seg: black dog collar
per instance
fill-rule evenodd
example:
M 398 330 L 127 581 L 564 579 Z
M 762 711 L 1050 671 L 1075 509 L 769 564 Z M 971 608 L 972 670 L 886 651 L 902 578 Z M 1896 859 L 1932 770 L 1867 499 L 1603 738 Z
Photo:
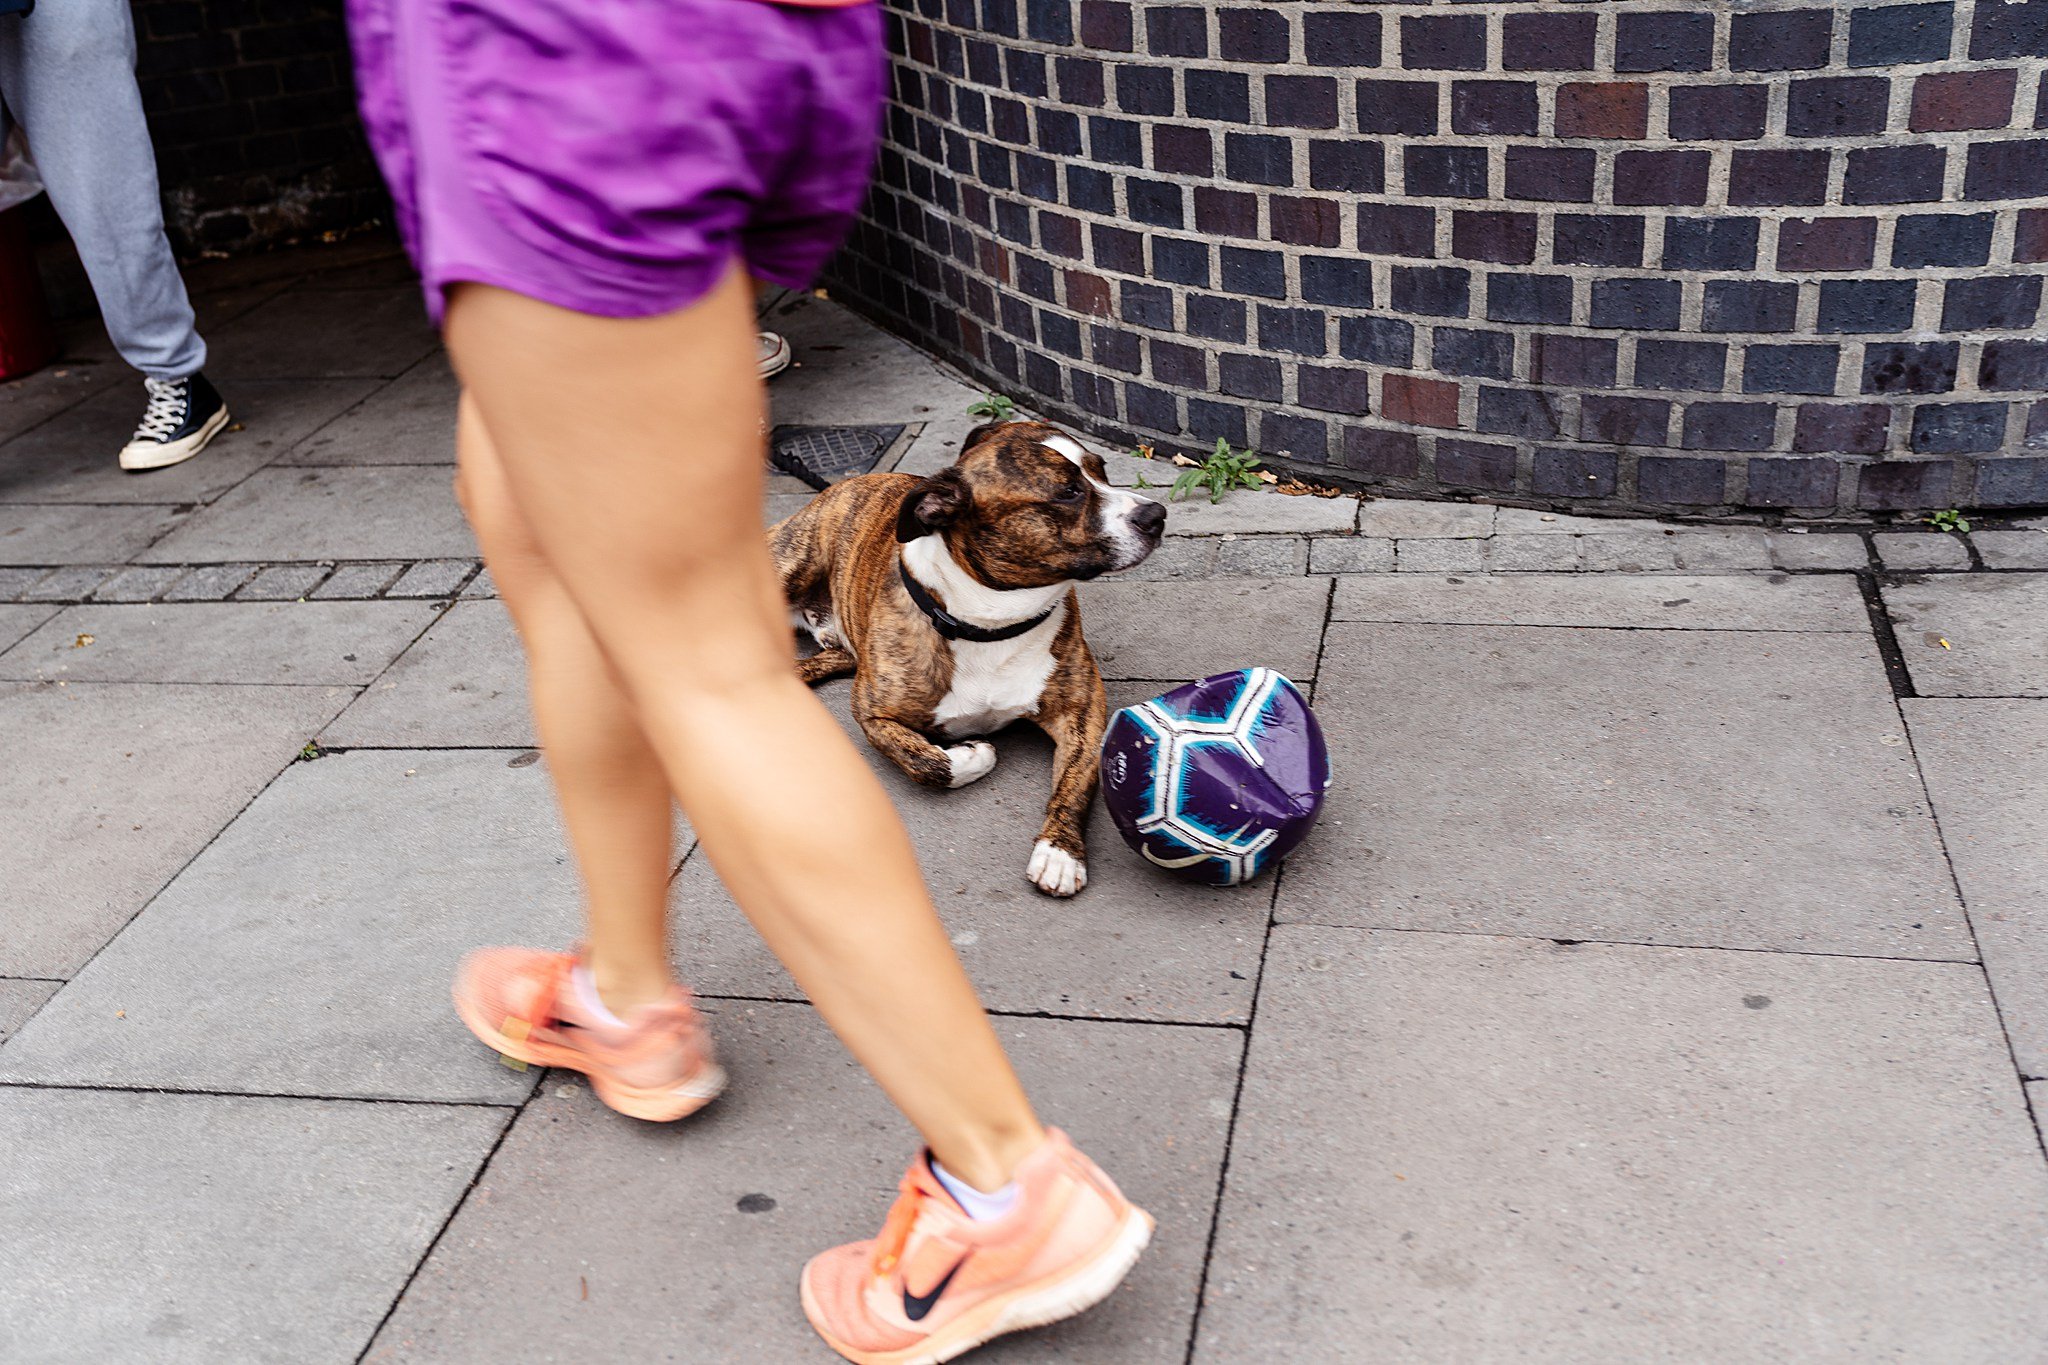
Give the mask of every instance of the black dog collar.
M 996 628 L 985 628 L 963 621 L 944 610 L 923 586 L 905 568 L 899 556 L 897 567 L 899 576 L 911 600 L 931 621 L 938 632 L 946 639 L 985 643 L 1009 640 L 1030 631 L 1048 619 L 1059 604 L 1030 619 Z

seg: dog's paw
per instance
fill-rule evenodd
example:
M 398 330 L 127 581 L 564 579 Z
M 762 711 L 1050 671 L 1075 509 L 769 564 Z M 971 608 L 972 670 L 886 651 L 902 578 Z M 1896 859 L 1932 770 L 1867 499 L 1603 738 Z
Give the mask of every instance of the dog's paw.
M 1086 864 L 1082 859 L 1059 848 L 1047 840 L 1038 840 L 1035 845 L 1027 868 L 1027 877 L 1044 893 L 1058 897 L 1071 897 L 1087 884 Z
M 945 751 L 952 767 L 948 786 L 957 789 L 984 777 L 996 766 L 997 756 L 993 745 L 984 740 L 973 740 L 949 747 Z

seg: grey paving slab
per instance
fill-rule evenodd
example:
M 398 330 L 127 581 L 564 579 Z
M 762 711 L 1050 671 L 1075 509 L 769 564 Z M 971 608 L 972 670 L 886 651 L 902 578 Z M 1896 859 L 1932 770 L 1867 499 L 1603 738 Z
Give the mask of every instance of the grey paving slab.
M 315 600 L 369 598 L 381 594 L 406 567 L 399 563 L 356 563 L 337 566 L 331 575 L 310 594 Z
M 182 524 L 187 515 L 175 509 L 155 506 L 66 505 L 62 506 L 0 505 L 0 565 L 50 565 L 115 564 L 131 559 L 154 540 Z
M 1336 623 L 1330 629 L 1318 697 L 1336 773 L 1321 827 L 1290 860 L 1278 907 L 1280 918 L 1337 924 L 1529 934 L 1550 937 L 1963 959 L 1975 956 L 1881 664 L 1871 643 L 1860 636 Z
M 1495 527 L 1498 533 L 1509 534 L 1609 535 L 1636 532 L 1662 533 L 1666 524 L 1654 519 L 1590 517 L 1522 508 L 1499 507 L 1496 514 Z
M 42 567 L 0 567 L 0 599 L 9 601 L 17 599 L 50 573 L 50 569 Z
M 429 747 L 464 745 L 532 746 L 538 742 L 531 714 L 525 660 L 516 632 L 502 603 L 492 600 L 456 602 L 391 668 L 322 733 L 322 743 L 334 746 Z
M 1916 691 L 1923 696 L 2048 696 L 2048 574 L 1976 574 L 1931 577 L 1918 582 L 1883 585 L 1883 598 Z
M 1492 505 L 1393 499 L 1368 499 L 1361 504 L 1358 519 L 1358 533 L 1367 536 L 1398 539 L 1487 537 L 1494 533 L 1496 509 Z
M 2032 1358 L 2048 1334 L 2048 1181 L 1980 974 L 1966 966 L 1279 927 L 1268 957 L 1195 1361 L 1554 1363 L 1600 1361 L 1912 1360 L 1987 1365 Z
M 2048 533 L 2040 530 L 1977 531 L 1970 537 L 1986 566 L 1997 569 L 2048 569 Z
M 324 377 L 396 377 L 439 347 L 438 338 L 428 323 L 418 289 L 396 287 L 372 290 L 324 291 L 293 290 L 273 297 L 209 337 L 208 373 L 217 380 L 260 378 L 297 379 Z
M 1972 565 L 1965 541 L 1961 536 L 1933 533 L 1899 532 L 1881 532 L 1872 535 L 1871 539 L 1885 569 L 1897 571 L 1941 570 L 1968 570 Z
M 769 493 L 764 497 L 762 523 L 764 527 L 770 527 L 801 510 L 810 500 L 812 493 L 807 492 L 799 494 L 779 493 Z
M 1050 744 L 1021 727 L 998 738 L 995 773 L 957 791 L 937 792 L 915 786 L 876 755 L 856 731 L 855 742 L 882 779 L 913 838 L 937 906 L 970 973 L 991 1009 L 1206 1023 L 1242 1023 L 1247 1017 L 1270 896 L 1270 882 L 1223 890 L 1184 883 L 1134 858 L 1099 811 L 1089 829 L 1088 887 L 1069 901 L 1044 897 L 1023 876 L 1051 785 Z M 705 857 L 692 855 L 675 882 L 673 943 L 679 968 L 697 990 L 714 995 L 801 998 L 799 992 L 727 896 Z M 828 706 L 850 728 L 848 683 L 819 689 Z M 1113 687 L 1111 706 L 1155 695 L 1161 684 Z
M 500 1103 L 518 1102 L 535 1078 L 507 1070 L 469 1036 L 452 1014 L 448 985 L 464 952 L 486 942 L 566 945 L 575 935 L 579 895 L 542 763 L 513 768 L 507 751 L 343 753 L 291 766 L 0 1054 L 0 1077 L 49 1083 L 159 1086 L 182 1089 Z
M 475 598 L 495 598 L 499 595 L 489 568 L 486 566 L 479 571 L 462 590 L 462 597 L 466 599 Z
M 1175 537 L 1165 539 L 1142 563 L 1117 575 L 1116 580 L 1121 583 L 1152 582 L 1213 576 L 1218 552 L 1224 542 L 1220 537 Z
M 260 570 L 258 564 L 203 564 L 185 571 L 160 595 L 164 602 L 205 602 L 225 600 Z
M 1396 569 L 1400 572 L 1444 573 L 1449 572 L 1479 572 L 1485 563 L 1485 547 L 1477 540 L 1418 539 L 1411 541 L 1395 541 Z
M 1516 534 L 1493 535 L 1483 545 L 1482 564 L 1490 572 L 1573 572 L 1583 568 L 1584 554 L 1578 538 L 1568 536 Z
M 804 1322 L 794 1285 L 804 1261 L 829 1245 L 874 1235 L 918 1139 L 807 1008 L 792 1005 L 717 1003 L 711 1025 L 735 1082 L 722 1099 L 685 1124 L 664 1127 L 629 1123 L 598 1107 L 585 1086 L 550 1083 L 523 1115 L 366 1357 L 369 1362 L 580 1361 L 599 1340 L 606 1358 L 822 1362 L 833 1358 Z M 1005 1018 L 997 1023 L 1046 1121 L 1063 1125 L 1160 1224 L 1151 1249 L 1112 1298 L 1083 1317 L 976 1352 L 976 1361 L 1180 1362 L 1184 1360 L 1236 1073 L 1240 1036 L 1231 1031 Z M 523 1265 L 523 1292 L 504 1294 L 508 1257 Z
M 499 1109 L 235 1097 L 0 1089 L 0 1141 L 11 1155 L 0 1185 L 0 1217 L 10 1230 L 0 1247 L 0 1343 L 10 1360 L 211 1365 L 232 1361 L 348 1362 L 354 1360 L 507 1121 Z
M 145 602 L 153 600 L 164 594 L 186 572 L 182 566 L 136 566 L 121 570 L 93 591 L 94 600 L 101 602 Z
M 2020 1070 L 2029 1077 L 2048 1077 L 2048 855 L 2048 701 L 1906 699 L 1902 704 L 1925 780 Z
M 0 914 L 0 975 L 66 977 L 76 970 L 228 822 L 350 698 L 339 688 L 27 683 L 0 685 L 0 808 L 9 812 L 7 837 L 0 840 L 0 898 L 17 913 Z
M 274 602 L 291 601 L 307 597 L 329 574 L 327 565 L 291 563 L 264 567 L 235 591 L 237 601 L 254 602 Z
M 1327 578 L 1221 578 L 1196 581 L 1137 583 L 1101 580 L 1082 586 L 1081 601 L 1085 634 L 1105 678 L 1192 678 L 1255 664 L 1270 667 L 1300 681 L 1314 674 L 1329 582 Z
M 124 365 L 112 364 L 59 362 L 22 378 L 0 384 L 0 441 L 8 440 L 69 409 L 101 389 L 119 381 L 125 375 L 134 375 Z
M 1803 533 L 1787 531 L 1767 534 L 1767 546 L 1773 565 L 1779 569 L 1802 570 L 1861 570 L 1869 567 L 1869 553 L 1860 535 L 1840 533 Z
M 1697 576 L 1408 576 L 1340 579 L 1332 603 L 1332 620 L 1453 624 L 1869 633 L 1868 615 L 1854 581 L 1849 578 Z
M 455 459 L 454 430 L 459 388 L 446 354 L 438 349 L 287 453 L 280 463 L 295 465 L 417 464 L 452 465 Z
M 1305 537 L 1268 535 L 1226 536 L 1218 539 L 1213 572 L 1220 576 L 1261 576 L 1284 577 L 1302 574 L 1307 569 L 1308 541 Z
M 0 1043 L 2 1043 L 43 1005 L 63 983 L 55 981 L 0 978 Z
M 279 468 L 261 470 L 138 557 L 147 562 L 269 561 L 371 559 L 474 558 L 478 551 L 454 496 L 447 470 L 432 466 L 379 466 L 375 467 Z
M 23 602 L 58 602 L 88 598 L 117 572 L 113 567 L 104 565 L 86 566 L 82 565 L 57 568 L 44 575 L 19 594 Z
M 59 609 L 51 606 L 25 604 L 21 605 L 0 605 L 0 649 L 4 649 L 27 636 L 52 617 Z
M 396 598 L 451 598 L 478 568 L 478 561 L 466 560 L 427 560 L 411 565 L 388 590 L 386 595 Z
M 1169 501 L 1166 491 L 1161 490 L 1151 495 L 1168 506 L 1167 536 L 1262 533 L 1328 534 L 1351 532 L 1361 505 L 1352 497 L 1327 498 L 1289 495 L 1266 490 L 1243 490 L 1226 494 L 1221 502 L 1211 503 L 1205 494 L 1196 494 L 1179 501 Z
M 1590 571 L 1637 572 L 1671 572 L 1679 568 L 1674 534 L 1658 531 L 1634 531 L 1584 535 L 1581 547 L 1585 568 Z
M 234 423 L 196 457 L 166 469 L 137 474 L 120 470 L 116 457 L 139 421 L 145 397 L 138 382 L 133 391 L 124 385 L 99 394 L 0 448 L 0 503 L 121 503 L 180 504 L 210 502 L 365 396 L 372 380 L 241 380 L 222 384 Z
M 1375 573 L 1393 572 L 1395 566 L 1394 544 L 1390 541 L 1363 537 L 1317 537 L 1310 541 L 1309 571 L 1318 574 Z
M 143 683 L 278 683 L 360 685 L 371 681 L 433 621 L 436 615 L 429 604 L 389 602 L 285 603 L 87 604 L 68 608 L 0 657 L 0 678 Z
M 1771 548 L 1767 533 L 1756 529 L 1689 528 L 1669 540 L 1677 568 L 1697 572 L 1728 572 L 1766 570 L 1772 567 Z

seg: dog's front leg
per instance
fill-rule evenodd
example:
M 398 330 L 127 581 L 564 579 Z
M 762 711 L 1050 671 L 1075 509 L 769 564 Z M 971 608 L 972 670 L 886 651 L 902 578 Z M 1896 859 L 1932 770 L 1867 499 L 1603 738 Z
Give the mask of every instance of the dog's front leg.
M 922 785 L 940 788 L 960 788 L 988 774 L 996 764 L 995 747 L 983 740 L 971 740 L 942 749 L 917 731 L 891 717 L 861 712 L 856 718 L 872 744 L 909 777 Z
M 856 670 L 856 658 L 850 651 L 840 646 L 824 646 L 812 655 L 798 659 L 797 666 L 800 678 L 807 685 L 814 686 L 825 681 L 853 674 Z
M 1071 897 L 1086 885 L 1085 823 L 1099 779 L 1099 754 L 1108 711 L 1100 682 L 1091 676 L 1092 694 L 1079 699 L 1079 707 L 1042 713 L 1037 722 L 1055 742 L 1053 790 L 1046 806 L 1045 820 L 1027 867 L 1027 877 L 1044 893 L 1059 897 Z

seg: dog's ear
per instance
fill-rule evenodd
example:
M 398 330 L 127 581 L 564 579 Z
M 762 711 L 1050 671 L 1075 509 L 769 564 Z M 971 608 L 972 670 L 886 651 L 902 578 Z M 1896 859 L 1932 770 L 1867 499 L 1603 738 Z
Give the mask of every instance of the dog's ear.
M 962 457 L 1002 428 L 1010 424 L 1010 422 L 998 420 L 982 424 L 969 432 L 963 440 L 960 450 Z
M 912 488 L 902 502 L 897 522 L 896 539 L 901 543 L 912 541 L 950 524 L 966 507 L 969 497 L 965 482 L 956 469 L 949 467 Z

